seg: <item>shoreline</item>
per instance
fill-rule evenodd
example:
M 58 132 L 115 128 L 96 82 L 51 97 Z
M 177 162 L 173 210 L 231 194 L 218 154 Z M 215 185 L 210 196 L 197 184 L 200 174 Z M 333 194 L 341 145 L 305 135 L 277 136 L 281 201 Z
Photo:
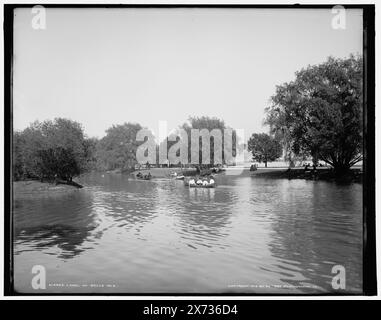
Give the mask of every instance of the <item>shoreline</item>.
M 13 192 L 14 198 L 36 197 L 41 196 L 60 194 L 69 192 L 79 190 L 83 188 L 83 186 L 79 187 L 73 184 L 60 183 L 58 184 L 46 181 L 47 182 L 41 182 L 37 180 L 21 180 L 19 181 L 13 181 Z
M 236 174 L 232 174 L 232 176 L 249 176 L 255 178 L 284 179 L 295 179 L 314 180 L 334 182 L 345 183 L 355 182 L 358 183 L 362 183 L 363 171 L 358 167 L 351 168 L 347 175 L 341 177 L 337 177 L 332 169 L 327 167 L 318 167 L 314 173 L 312 169 L 305 171 L 304 167 L 300 167 L 289 169 L 285 167 L 261 167 L 254 171 L 250 171 L 250 167 L 227 167 L 225 172 L 218 173 L 214 173 L 214 175 L 229 175 L 229 171 L 232 172 L 242 170 L 242 172 Z M 170 178 L 170 173 L 176 172 L 185 176 L 192 176 L 196 175 L 196 170 L 192 168 L 183 169 L 179 168 L 153 168 L 149 169 L 143 169 L 130 172 L 129 174 L 135 177 L 138 172 L 142 172 L 144 174 L 150 172 L 153 178 Z
M 351 168 L 349 172 L 345 176 L 337 177 L 332 169 L 324 167 L 325 168 L 317 168 L 315 173 L 311 170 L 305 171 L 304 168 L 293 168 L 289 170 L 285 168 L 268 168 L 267 170 L 259 169 L 256 171 L 251 171 L 251 176 L 260 178 L 283 179 L 295 179 L 314 180 L 334 182 L 345 183 L 352 183 L 350 182 L 362 183 L 362 179 L 363 173 L 360 168 Z
M 195 175 L 196 173 L 196 169 L 194 168 L 183 168 L 185 169 L 177 168 L 153 168 L 147 169 L 146 168 L 139 170 L 135 170 L 129 173 L 131 175 L 136 177 L 136 174 L 139 172 L 146 174 L 150 172 L 152 176 L 152 178 L 169 178 L 171 177 L 171 173 L 175 173 L 175 172 L 179 175 L 189 176 L 190 175 Z
M 247 177 L 267 179 L 285 179 L 292 180 L 297 179 L 343 183 L 362 183 L 363 177 L 363 173 L 360 168 L 351 168 L 348 174 L 340 178 L 336 177 L 332 169 L 328 168 L 317 168 L 315 173 L 311 170 L 305 171 L 304 168 L 294 168 L 290 169 L 277 167 L 269 168 L 260 167 L 255 171 L 251 171 L 246 167 L 242 168 L 236 167 L 228 167 L 225 172 L 214 174 L 226 176 L 229 175 L 229 171 L 233 171 L 242 170 L 242 172 L 232 175 L 232 177 Z M 74 182 L 72 184 L 66 183 L 42 182 L 35 180 L 21 180 L 19 181 L 13 181 L 13 193 L 16 198 L 33 197 L 60 194 L 78 190 L 84 187 Z M 152 168 L 148 169 L 137 170 L 126 173 L 115 171 L 104 172 L 104 174 L 117 174 L 128 175 L 135 177 L 138 172 L 146 173 L 150 172 L 153 179 L 158 178 L 171 178 L 171 173 L 175 172 L 180 175 L 191 176 L 196 174 L 196 170 L 192 168 L 180 169 L 182 168 Z

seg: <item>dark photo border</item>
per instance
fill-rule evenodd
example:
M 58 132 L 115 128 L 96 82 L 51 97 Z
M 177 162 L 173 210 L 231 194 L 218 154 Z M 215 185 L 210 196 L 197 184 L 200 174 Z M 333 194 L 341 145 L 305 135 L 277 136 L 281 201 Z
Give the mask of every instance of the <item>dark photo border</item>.
M 364 153 L 363 212 L 363 295 L 377 295 L 376 262 L 375 209 L 375 5 L 348 5 L 342 4 L 344 8 L 353 9 L 363 9 L 363 49 L 364 65 L 363 92 L 364 114 Z M 35 4 L 5 4 L 3 25 L 4 33 L 4 294 L 8 296 L 106 296 L 222 296 L 331 296 L 344 295 L 339 293 L 315 294 L 266 294 L 244 293 L 204 293 L 200 294 L 188 293 L 168 293 L 157 294 L 153 293 L 139 294 L 130 293 L 122 294 L 96 294 L 66 293 L 59 294 L 43 293 L 22 294 L 14 291 L 13 272 L 14 268 L 13 253 L 13 223 L 12 214 L 13 208 L 12 167 L 13 101 L 12 97 L 13 43 L 13 14 L 15 8 L 32 8 Z M 162 5 L 156 4 L 127 5 L 109 4 L 40 4 L 47 8 L 148 8 L 220 8 L 233 9 L 238 8 L 295 9 L 324 9 L 331 8 L 335 5 L 209 5 L 189 5 L 183 4 L 179 5 L 171 4 Z

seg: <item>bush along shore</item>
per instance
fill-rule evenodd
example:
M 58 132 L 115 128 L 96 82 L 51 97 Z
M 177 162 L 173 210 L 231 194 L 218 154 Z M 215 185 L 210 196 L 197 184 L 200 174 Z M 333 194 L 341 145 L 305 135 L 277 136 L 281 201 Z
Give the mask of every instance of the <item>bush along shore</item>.
M 349 183 L 353 182 L 362 183 L 362 178 L 363 174 L 361 169 L 356 168 L 350 170 L 344 174 L 338 176 L 335 171 L 331 168 L 319 168 L 315 170 L 306 170 L 303 168 L 298 168 L 296 169 L 278 170 L 274 170 L 262 172 L 260 170 L 252 172 L 252 176 L 260 177 L 265 178 L 271 178 L 278 179 L 282 178 L 291 179 L 321 180 L 343 183 Z

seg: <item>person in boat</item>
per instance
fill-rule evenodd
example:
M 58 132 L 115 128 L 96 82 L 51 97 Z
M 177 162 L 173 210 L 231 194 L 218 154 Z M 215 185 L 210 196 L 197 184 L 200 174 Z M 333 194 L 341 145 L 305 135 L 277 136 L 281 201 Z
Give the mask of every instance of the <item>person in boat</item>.
M 139 171 L 136 175 L 136 177 L 141 178 L 143 177 L 143 174 Z
M 215 181 L 212 176 L 209 181 L 210 186 L 211 185 L 214 185 Z
M 193 185 L 192 186 L 196 184 L 194 177 L 193 179 L 192 177 L 189 181 L 189 185 Z
M 208 186 L 209 184 L 208 180 L 206 178 L 204 179 L 203 180 L 202 185 L 204 186 Z
M 202 185 L 203 183 L 204 182 L 200 179 L 202 178 L 198 178 L 196 184 L 198 185 Z

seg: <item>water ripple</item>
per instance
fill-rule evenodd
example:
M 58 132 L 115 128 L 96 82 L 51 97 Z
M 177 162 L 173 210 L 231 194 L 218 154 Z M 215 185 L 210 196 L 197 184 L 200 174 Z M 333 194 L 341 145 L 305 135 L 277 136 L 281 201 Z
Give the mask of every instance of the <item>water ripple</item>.
M 113 291 L 128 292 L 305 292 L 330 292 L 331 271 L 333 264 L 345 265 L 347 272 L 347 291 L 360 292 L 362 285 L 362 186 L 357 184 L 340 186 L 322 182 L 298 180 L 272 180 L 246 177 L 217 177 L 218 188 L 212 189 L 186 189 L 181 181 L 155 180 L 143 182 L 129 179 L 124 175 L 92 176 L 82 178 L 87 187 L 75 193 L 32 199 L 16 200 L 14 204 L 15 270 L 15 281 L 19 288 L 28 290 L 30 281 L 25 279 L 25 268 L 37 264 L 44 264 L 57 279 L 66 278 L 67 282 L 77 280 L 88 283 L 100 282 L 117 283 Z M 268 285 L 270 289 L 261 289 L 260 285 Z

